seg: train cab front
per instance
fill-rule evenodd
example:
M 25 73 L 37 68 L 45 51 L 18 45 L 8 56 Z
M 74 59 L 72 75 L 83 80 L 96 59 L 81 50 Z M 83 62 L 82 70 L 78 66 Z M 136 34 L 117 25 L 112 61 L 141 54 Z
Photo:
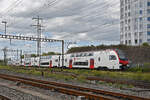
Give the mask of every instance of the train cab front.
M 128 69 L 129 67 L 129 61 L 126 57 L 123 51 L 117 49 L 116 51 L 118 55 L 119 59 L 120 69 Z
M 127 58 L 119 58 L 120 68 L 121 69 L 125 69 L 129 68 L 129 62 Z

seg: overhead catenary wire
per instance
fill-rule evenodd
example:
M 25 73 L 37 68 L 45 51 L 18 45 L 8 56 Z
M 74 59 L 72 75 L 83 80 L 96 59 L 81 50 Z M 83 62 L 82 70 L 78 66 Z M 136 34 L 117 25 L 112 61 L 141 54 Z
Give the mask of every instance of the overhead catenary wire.
M 2 16 L 0 17 L 2 18 L 6 16 L 6 14 L 8 14 L 11 10 L 12 12 L 14 8 L 15 8 L 22 3 L 23 0 L 16 0 L 16 1 L 12 3 L 9 7 L 2 11 L 3 12 L 4 12 Z
M 99 27 L 103 27 L 103 23 L 102 25 L 101 23 Z M 94 28 L 97 29 L 97 28 L 98 27 Z M 103 7 L 103 9 L 104 9 L 104 8 Z M 109 15 L 109 14 L 108 13 L 108 15 Z M 98 26 L 98 25 L 97 24 L 97 26 Z
M 58 0 L 53 0 L 56 1 Z M 52 3 L 52 2 L 51 1 L 51 3 Z M 107 6 L 107 5 L 106 4 L 106 6 Z

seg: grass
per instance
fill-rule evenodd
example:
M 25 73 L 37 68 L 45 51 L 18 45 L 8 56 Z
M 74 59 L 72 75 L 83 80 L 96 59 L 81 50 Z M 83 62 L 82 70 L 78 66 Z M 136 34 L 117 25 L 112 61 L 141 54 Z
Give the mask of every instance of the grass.
M 131 71 L 127 72 L 129 71 L 125 72 L 121 71 L 120 72 L 106 71 L 91 70 L 82 70 L 84 69 L 80 70 L 76 70 L 78 69 L 72 70 L 64 69 L 68 72 L 70 72 L 78 75 L 89 76 L 104 77 L 116 78 L 123 79 L 138 80 L 145 81 L 149 81 L 150 83 L 150 73 L 140 71 L 136 71 L 130 72 Z
M 136 66 L 134 69 L 130 69 L 130 71 L 124 72 L 119 71 L 121 72 L 105 71 L 93 70 L 79 69 L 81 70 L 77 69 L 72 70 L 68 69 L 46 69 L 48 70 L 44 72 L 44 77 L 50 77 L 56 79 L 60 79 L 66 81 L 71 81 L 73 80 L 78 81 L 82 83 L 87 82 L 86 77 L 89 76 L 94 76 L 104 78 L 104 77 L 111 78 L 122 79 L 127 80 L 125 79 L 133 80 L 137 80 L 146 81 L 150 82 L 150 72 L 149 74 L 146 70 L 146 72 L 143 72 L 143 71 L 147 69 L 142 69 L 142 70 L 141 72 L 141 69 L 137 69 Z M 0 66 L 0 69 L 4 69 L 19 73 L 23 73 L 30 74 L 34 75 L 41 76 L 41 71 L 37 71 L 35 68 L 31 68 L 32 70 L 19 69 L 19 67 L 4 66 Z M 70 73 L 76 75 L 76 77 L 75 77 L 71 75 L 67 75 L 63 73 Z M 52 73 L 54 72 L 64 72 L 62 73 Z

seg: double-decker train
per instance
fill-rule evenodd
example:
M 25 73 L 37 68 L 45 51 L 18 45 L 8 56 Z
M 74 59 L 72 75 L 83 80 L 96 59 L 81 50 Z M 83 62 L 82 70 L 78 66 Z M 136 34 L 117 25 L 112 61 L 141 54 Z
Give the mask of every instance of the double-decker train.
M 32 57 L 24 58 L 20 64 L 20 65 L 27 66 L 32 66 L 49 67 L 49 68 L 58 67 L 73 68 L 79 68 L 96 69 L 124 69 L 128 68 L 129 61 L 128 60 L 125 56 L 125 55 L 121 50 L 115 49 L 108 49 L 104 50 L 96 51 L 83 52 L 75 53 L 65 54 L 64 57 L 64 63 L 62 67 L 62 56 L 60 55 L 42 56 L 41 56 L 39 60 L 39 57 Z

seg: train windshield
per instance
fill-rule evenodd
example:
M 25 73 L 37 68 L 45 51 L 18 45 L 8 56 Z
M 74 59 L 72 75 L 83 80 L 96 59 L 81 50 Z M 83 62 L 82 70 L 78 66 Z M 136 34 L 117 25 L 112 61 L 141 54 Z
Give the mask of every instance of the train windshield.
M 116 51 L 118 54 L 120 59 L 123 60 L 128 60 L 125 55 L 125 53 L 121 50 L 116 49 Z

